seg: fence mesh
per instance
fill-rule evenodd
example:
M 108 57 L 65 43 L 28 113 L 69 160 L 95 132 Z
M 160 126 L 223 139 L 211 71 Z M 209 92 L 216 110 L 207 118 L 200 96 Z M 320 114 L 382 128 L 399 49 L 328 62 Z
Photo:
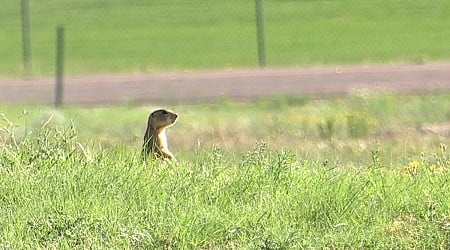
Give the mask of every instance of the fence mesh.
M 218 0 L 214 1 L 198 0 L 187 1 L 175 0 L 81 0 L 75 1 L 63 0 L 29 1 L 33 76 L 45 76 L 54 74 L 56 25 L 62 25 L 65 29 L 66 72 L 71 75 L 116 72 L 145 72 L 175 70 L 221 69 L 258 66 L 258 48 L 256 34 L 255 0 Z M 323 64 L 402 61 L 419 61 L 450 58 L 450 4 L 446 1 L 411 1 L 407 0 L 393 1 L 358 1 L 354 0 L 334 1 L 321 1 L 267 0 L 263 2 L 265 28 L 265 41 L 268 66 L 285 66 Z M 16 76 L 22 73 L 22 59 L 21 6 L 20 1 L 9 1 L 2 4 L 0 34 L 0 57 L 0 74 Z

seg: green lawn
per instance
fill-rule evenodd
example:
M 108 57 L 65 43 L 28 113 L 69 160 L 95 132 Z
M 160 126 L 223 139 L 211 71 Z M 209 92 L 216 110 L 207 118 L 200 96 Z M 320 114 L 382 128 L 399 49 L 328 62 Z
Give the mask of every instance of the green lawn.
M 61 248 L 224 249 L 296 249 L 305 248 L 434 249 L 450 247 L 450 158 L 449 149 L 450 99 L 448 93 L 439 95 L 405 96 L 355 94 L 350 98 L 318 101 L 307 97 L 282 97 L 243 104 L 224 101 L 216 104 L 170 107 L 180 114 L 180 121 L 168 131 L 169 145 L 179 162 L 175 164 L 149 161 L 143 164 L 139 154 L 147 116 L 155 107 L 138 107 L 132 106 L 86 109 L 68 107 L 56 110 L 48 107 L 0 106 L 0 191 L 0 248 Z
M 43 1 L 29 1 L 31 10 L 33 74 L 37 76 L 49 76 L 54 74 L 55 43 L 55 26 L 62 23 L 66 30 L 66 70 L 68 74 L 123 73 L 173 70 L 219 69 L 257 66 L 257 56 L 254 5 L 254 1 L 193 1 L 167 0 L 163 1 L 123 0 L 94 0 L 66 1 L 47 0 Z M 265 13 L 267 58 L 269 66 L 280 66 L 328 64 L 348 64 L 394 62 L 420 62 L 434 60 L 448 60 L 450 55 L 450 3 L 444 0 L 428 1 L 399 0 L 363 1 L 354 0 L 334 1 L 291 1 L 265 0 Z M 20 1 L 6 1 L 0 10 L 0 76 L 20 76 L 22 72 L 22 53 L 20 21 Z

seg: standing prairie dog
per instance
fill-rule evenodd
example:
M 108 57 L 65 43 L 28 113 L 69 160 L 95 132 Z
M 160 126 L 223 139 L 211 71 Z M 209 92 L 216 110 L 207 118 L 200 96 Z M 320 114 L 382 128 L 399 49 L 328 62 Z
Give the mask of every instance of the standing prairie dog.
M 157 157 L 166 160 L 171 160 L 176 161 L 176 160 L 172 153 L 168 149 L 168 145 L 166 136 L 165 129 L 173 125 L 177 121 L 178 115 L 174 113 L 164 109 L 160 109 L 151 113 L 149 117 L 146 131 L 144 137 L 143 154 L 144 160 L 151 152 Z

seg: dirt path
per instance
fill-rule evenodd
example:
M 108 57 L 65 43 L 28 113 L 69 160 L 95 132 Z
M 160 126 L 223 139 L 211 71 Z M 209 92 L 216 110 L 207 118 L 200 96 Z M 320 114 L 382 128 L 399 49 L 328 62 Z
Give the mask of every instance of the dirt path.
M 245 100 L 263 96 L 282 95 L 344 95 L 357 89 L 378 90 L 399 93 L 408 93 L 450 91 L 450 62 L 416 65 L 385 65 L 330 67 L 296 68 L 280 69 L 261 69 L 196 72 L 153 73 L 145 74 L 121 75 L 106 75 L 71 77 L 65 79 L 63 103 L 72 104 L 91 105 L 129 102 L 158 103 L 170 101 L 176 103 L 189 103 L 201 101 L 210 101 L 225 97 L 241 100 Z M 54 78 L 28 80 L 8 79 L 0 80 L 0 103 L 10 104 L 21 103 L 46 104 L 54 102 Z

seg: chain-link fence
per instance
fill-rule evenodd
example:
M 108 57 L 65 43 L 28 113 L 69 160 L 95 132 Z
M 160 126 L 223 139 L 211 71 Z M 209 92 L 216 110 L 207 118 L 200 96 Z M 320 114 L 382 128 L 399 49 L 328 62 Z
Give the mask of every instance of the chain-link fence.
M 262 57 L 258 58 L 257 19 L 256 10 L 260 1 L 263 15 L 261 19 L 265 24 L 265 50 L 258 50 L 266 54 L 265 58 L 268 66 L 285 66 L 346 63 L 350 64 L 398 61 L 409 61 L 444 60 L 450 58 L 450 5 L 448 1 L 411 1 L 407 0 L 393 1 L 368 1 L 346 0 L 339 1 L 249 0 L 219 0 L 215 1 L 199 0 L 188 1 L 174 0 L 84 0 L 72 1 L 51 0 L 33 1 L 24 0 L 2 3 L 1 22 L 0 74 L 8 76 L 20 76 L 23 72 L 24 60 L 29 60 L 32 76 L 49 76 L 55 73 L 55 30 L 58 25 L 65 27 L 65 69 L 69 75 L 83 74 L 144 72 L 257 67 Z M 28 22 L 22 15 L 24 1 L 29 9 L 30 37 L 22 32 L 21 25 Z M 30 47 L 22 42 L 22 38 L 29 41 Z

